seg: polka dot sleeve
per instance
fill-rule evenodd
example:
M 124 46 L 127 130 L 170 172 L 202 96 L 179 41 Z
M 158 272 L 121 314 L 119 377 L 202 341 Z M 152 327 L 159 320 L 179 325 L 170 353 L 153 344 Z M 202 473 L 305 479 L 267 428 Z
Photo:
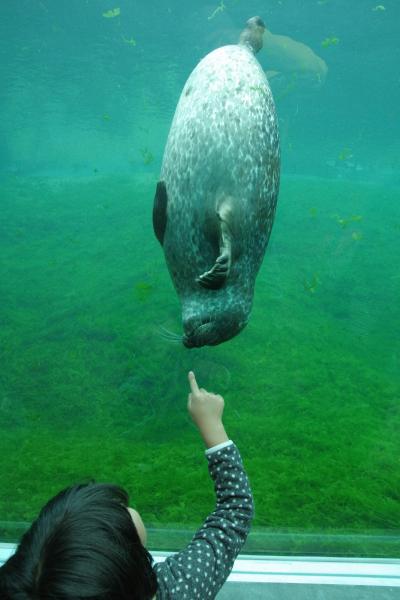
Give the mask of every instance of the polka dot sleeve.
M 254 509 L 252 495 L 248 479 L 237 447 L 232 444 L 207 455 L 210 475 L 214 481 L 217 501 L 216 508 L 207 518 L 203 525 L 197 532 L 188 546 L 182 551 L 167 558 L 166 561 L 155 566 L 159 587 L 156 600 L 172 599 L 177 600 L 208 600 L 214 598 L 230 573 L 235 559 L 245 541 L 249 531 Z

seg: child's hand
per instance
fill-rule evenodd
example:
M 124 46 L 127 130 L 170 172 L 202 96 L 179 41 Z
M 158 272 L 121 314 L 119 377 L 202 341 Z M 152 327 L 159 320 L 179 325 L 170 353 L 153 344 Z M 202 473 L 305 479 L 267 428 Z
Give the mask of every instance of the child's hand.
M 224 400 L 222 396 L 210 393 L 202 388 L 199 389 L 193 372 L 189 372 L 188 376 L 191 392 L 188 396 L 188 410 L 193 420 L 199 429 L 205 443 L 208 448 L 221 443 L 229 439 L 225 431 L 222 421 L 222 416 L 224 408 Z

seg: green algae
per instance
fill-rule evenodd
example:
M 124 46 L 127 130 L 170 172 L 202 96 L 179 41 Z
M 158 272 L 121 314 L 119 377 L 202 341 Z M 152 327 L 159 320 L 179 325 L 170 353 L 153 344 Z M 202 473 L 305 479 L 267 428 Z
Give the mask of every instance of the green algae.
M 180 308 L 151 225 L 151 207 L 156 178 L 148 175 L 134 178 L 96 178 L 84 180 L 10 178 L 2 181 L 1 269 L 0 344 L 0 521 L 5 522 L 31 522 L 44 502 L 63 487 L 82 480 L 114 481 L 126 487 L 145 521 L 155 527 L 198 525 L 212 507 L 213 497 L 200 439 L 186 412 L 186 372 L 193 368 L 199 375 L 201 385 L 224 394 L 226 428 L 240 448 L 251 479 L 256 505 L 254 540 L 259 532 L 354 533 L 396 534 L 400 520 L 399 364 L 400 350 L 395 324 L 400 322 L 400 279 L 396 276 L 399 245 L 396 214 L 400 193 L 395 190 L 351 183 L 300 179 L 284 179 L 273 236 L 258 278 L 251 321 L 241 335 L 220 347 L 191 350 L 167 342 L 158 334 L 161 326 L 180 334 Z M 288 548 L 292 551 L 324 551 L 324 540 L 304 543 L 292 537 Z M 262 538 L 265 551 L 279 550 L 272 538 Z M 367 545 L 360 551 L 385 555 L 385 545 L 374 551 Z M 337 215 L 346 215 L 346 227 L 338 227 Z M 341 553 L 352 547 L 338 544 Z M 355 226 L 362 237 L 354 241 Z

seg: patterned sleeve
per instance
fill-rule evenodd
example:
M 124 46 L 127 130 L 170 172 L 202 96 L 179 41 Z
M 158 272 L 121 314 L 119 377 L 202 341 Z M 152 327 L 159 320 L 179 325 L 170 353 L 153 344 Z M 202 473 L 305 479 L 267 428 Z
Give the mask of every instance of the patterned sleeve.
M 232 444 L 207 455 L 210 475 L 214 481 L 217 501 L 215 510 L 209 515 L 204 523 L 184 550 L 167 558 L 164 562 L 155 566 L 158 582 L 157 600 L 175 599 L 192 600 L 206 600 L 214 598 L 231 571 L 234 561 L 245 541 L 249 531 L 254 510 L 252 494 L 239 452 L 236 445 Z

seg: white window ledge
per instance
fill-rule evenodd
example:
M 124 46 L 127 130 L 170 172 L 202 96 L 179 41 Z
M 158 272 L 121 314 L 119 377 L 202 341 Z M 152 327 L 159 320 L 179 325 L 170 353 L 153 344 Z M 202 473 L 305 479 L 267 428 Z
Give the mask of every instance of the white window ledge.
M 332 585 L 382 587 L 400 587 L 400 560 L 394 559 L 368 559 L 364 558 L 356 559 L 320 557 L 296 557 L 239 555 L 228 579 L 229 582 L 256 583 L 270 583 Z M 0 543 L 0 566 L 15 550 L 15 544 Z M 166 559 L 172 553 L 164 552 L 151 552 L 156 562 L 160 562 Z

